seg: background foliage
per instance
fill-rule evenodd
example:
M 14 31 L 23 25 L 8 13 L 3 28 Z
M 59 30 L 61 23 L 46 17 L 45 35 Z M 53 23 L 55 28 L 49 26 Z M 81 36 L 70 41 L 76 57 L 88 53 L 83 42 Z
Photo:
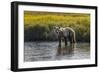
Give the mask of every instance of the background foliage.
M 57 36 L 52 32 L 52 30 L 54 26 L 65 27 L 70 27 L 74 29 L 76 33 L 76 40 L 79 42 L 90 42 L 90 14 L 80 13 L 58 13 L 54 12 L 56 13 L 48 12 L 38 12 L 28 11 L 24 11 L 24 40 L 27 41 L 55 41 L 57 40 Z

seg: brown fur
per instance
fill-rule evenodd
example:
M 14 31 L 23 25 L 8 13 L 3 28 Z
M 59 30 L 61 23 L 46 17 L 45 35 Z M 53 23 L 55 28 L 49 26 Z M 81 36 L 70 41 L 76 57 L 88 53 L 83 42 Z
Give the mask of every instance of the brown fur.
M 76 39 L 75 35 L 76 37 L 75 32 L 72 28 L 68 27 L 64 28 L 60 27 L 62 28 L 57 27 L 55 28 L 56 30 L 57 35 L 58 33 L 59 45 L 60 47 L 61 45 L 61 40 L 64 39 L 65 43 L 65 47 L 67 44 L 69 40 L 70 44 L 75 43 L 76 43 Z

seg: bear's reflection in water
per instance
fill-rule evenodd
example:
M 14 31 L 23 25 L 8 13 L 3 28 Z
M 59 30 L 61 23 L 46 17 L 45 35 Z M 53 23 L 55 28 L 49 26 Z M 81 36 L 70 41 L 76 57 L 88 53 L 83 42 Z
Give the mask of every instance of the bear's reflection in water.
M 47 61 L 62 60 L 69 60 L 82 59 L 86 59 L 90 58 L 90 47 L 89 43 L 81 43 L 71 44 L 65 47 L 64 43 L 63 42 L 61 47 L 58 47 L 58 42 L 36 42 L 38 43 L 34 42 L 25 42 L 24 56 L 24 60 L 25 62 L 38 61 Z
M 62 55 L 62 56 L 65 55 L 70 55 L 74 54 L 74 50 L 76 46 L 76 44 L 74 43 L 72 44 L 71 44 L 67 46 L 58 47 L 57 52 L 57 56 Z

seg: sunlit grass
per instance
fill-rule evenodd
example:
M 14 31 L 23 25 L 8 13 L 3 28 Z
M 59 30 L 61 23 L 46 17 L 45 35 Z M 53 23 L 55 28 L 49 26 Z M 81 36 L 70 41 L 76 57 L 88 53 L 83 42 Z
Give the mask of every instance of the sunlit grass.
M 24 11 L 24 22 L 25 30 L 28 30 L 28 28 L 33 28 L 37 26 L 38 27 L 41 29 L 46 29 L 42 32 L 45 33 L 48 31 L 50 32 L 53 26 L 67 27 L 71 27 L 72 28 L 76 31 L 77 37 L 77 39 L 88 40 L 89 42 L 90 34 L 90 14 L 80 13 L 59 13 L 45 12 L 40 12 L 28 11 Z M 28 35 L 27 33 L 26 35 Z

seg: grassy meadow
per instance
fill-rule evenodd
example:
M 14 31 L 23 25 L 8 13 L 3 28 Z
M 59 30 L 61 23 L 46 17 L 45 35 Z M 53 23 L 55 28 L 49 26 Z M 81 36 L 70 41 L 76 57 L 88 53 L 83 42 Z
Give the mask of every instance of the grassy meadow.
M 57 41 L 57 37 L 53 34 L 55 33 L 52 33 L 52 30 L 54 26 L 65 27 L 70 27 L 74 29 L 76 33 L 76 40 L 79 42 L 90 42 L 90 14 L 80 13 L 65 13 L 49 12 L 44 12 L 28 11 L 24 11 L 24 40 L 27 41 Z

